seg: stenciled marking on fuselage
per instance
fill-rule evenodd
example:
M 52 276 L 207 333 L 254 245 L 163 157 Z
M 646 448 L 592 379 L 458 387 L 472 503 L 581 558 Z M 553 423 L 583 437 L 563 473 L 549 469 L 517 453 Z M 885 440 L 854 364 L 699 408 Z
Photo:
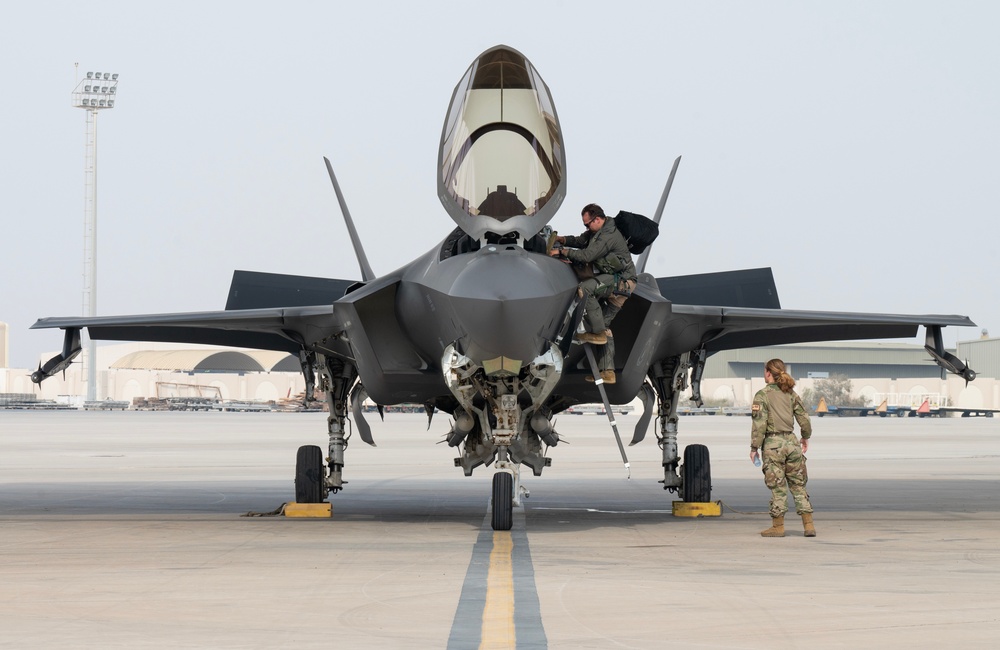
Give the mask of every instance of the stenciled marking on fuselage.
M 512 531 L 492 531 L 490 514 L 485 518 L 475 545 L 448 641 L 448 649 L 483 648 L 547 648 L 547 641 L 541 619 L 532 563 L 525 528 L 525 517 L 522 509 L 515 509 Z

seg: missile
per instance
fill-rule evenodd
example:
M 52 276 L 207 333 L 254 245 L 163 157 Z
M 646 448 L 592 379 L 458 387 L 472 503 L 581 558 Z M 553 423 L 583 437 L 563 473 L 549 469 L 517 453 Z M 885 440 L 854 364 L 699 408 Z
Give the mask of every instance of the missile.
M 944 379 L 944 371 L 952 372 L 964 378 L 966 382 L 973 381 L 976 377 L 976 373 L 959 359 L 944 348 L 940 326 L 926 326 L 926 332 L 925 349 L 931 356 L 937 365 L 942 368 L 942 379 Z
M 31 381 L 36 384 L 41 384 L 41 382 L 59 372 L 63 372 L 82 351 L 80 328 L 70 328 L 65 330 L 62 352 L 49 360 L 44 365 L 40 364 L 38 368 L 31 376 Z

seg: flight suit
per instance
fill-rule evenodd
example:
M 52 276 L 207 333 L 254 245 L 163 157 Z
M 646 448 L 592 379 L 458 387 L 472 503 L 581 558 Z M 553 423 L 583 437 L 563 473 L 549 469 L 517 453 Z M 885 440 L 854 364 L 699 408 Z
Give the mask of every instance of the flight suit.
M 585 328 L 588 332 L 601 333 L 609 327 L 611 321 L 624 303 L 625 296 L 614 293 L 616 289 L 629 294 L 635 286 L 636 272 L 626 240 L 616 226 L 613 218 L 606 218 L 605 223 L 597 233 L 588 230 L 579 236 L 567 236 L 564 244 L 572 249 L 564 249 L 562 255 L 575 264 L 593 265 L 595 276 L 581 281 L 580 286 L 586 299 L 584 316 Z M 612 369 L 614 352 L 612 348 L 601 356 L 600 370 Z M 602 298 L 607 299 L 607 305 L 603 310 L 599 302 Z
M 771 491 L 770 514 L 772 518 L 783 517 L 787 509 L 787 495 L 791 491 L 798 515 L 813 513 L 805 487 L 808 479 L 805 458 L 798 440 L 793 431 L 795 420 L 799 423 L 802 439 L 809 439 L 812 433 L 811 422 L 800 397 L 794 392 L 784 393 L 775 382 L 757 392 L 752 403 L 752 428 L 751 451 L 761 449 L 762 467 L 766 485 Z

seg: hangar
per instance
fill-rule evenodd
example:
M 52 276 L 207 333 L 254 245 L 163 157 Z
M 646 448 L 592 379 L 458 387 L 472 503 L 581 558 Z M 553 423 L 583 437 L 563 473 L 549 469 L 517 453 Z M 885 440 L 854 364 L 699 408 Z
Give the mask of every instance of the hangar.
M 869 403 L 878 404 L 884 399 L 891 405 L 918 405 L 925 399 L 935 400 L 942 405 L 993 409 L 1000 408 L 1000 339 L 984 337 L 978 340 L 959 342 L 954 353 L 978 372 L 977 380 L 968 384 L 962 378 L 949 374 L 945 378 L 921 345 L 895 342 L 830 342 L 762 347 L 719 352 L 707 360 L 702 385 L 703 399 L 744 407 L 751 403 L 754 393 L 764 386 L 763 365 L 771 358 L 782 358 L 797 383 L 796 390 L 800 392 L 813 387 L 817 380 L 841 373 L 851 379 L 854 394 L 865 398 Z
M 223 400 L 235 400 L 268 402 L 297 395 L 305 390 L 298 359 L 286 353 L 271 351 L 210 346 L 193 347 L 181 344 L 144 342 L 97 346 L 97 398 L 131 402 L 136 397 L 150 398 L 174 396 L 180 388 L 196 395 L 199 387 L 211 388 Z M 21 393 L 34 393 L 41 399 L 81 402 L 86 392 L 85 377 L 80 363 L 74 363 L 66 373 L 46 381 L 39 387 L 30 382 L 30 370 L 7 370 L 6 382 L 0 382 L 0 392 Z
M 129 353 L 113 362 L 108 369 L 149 370 L 167 370 L 202 373 L 291 372 L 299 372 L 299 365 L 296 359 L 287 353 L 261 350 L 248 350 L 180 349 L 178 350 L 141 350 Z

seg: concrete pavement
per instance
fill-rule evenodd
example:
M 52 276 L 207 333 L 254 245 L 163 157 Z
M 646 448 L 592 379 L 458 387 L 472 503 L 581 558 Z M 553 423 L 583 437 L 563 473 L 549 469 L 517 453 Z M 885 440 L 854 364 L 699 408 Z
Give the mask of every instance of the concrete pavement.
M 347 453 L 347 489 L 333 498 L 332 520 L 239 517 L 247 511 L 265 512 L 293 498 L 292 479 L 297 446 L 326 443 L 323 414 L 0 412 L 0 647 L 65 647 L 282 648 L 287 647 L 418 648 L 456 646 L 456 621 L 487 511 L 491 471 L 482 467 L 469 479 L 451 464 L 454 451 L 441 443 L 447 420 L 439 415 L 428 433 L 424 415 L 388 414 L 386 423 L 372 422 L 378 448 L 370 448 L 355 437 Z M 804 539 L 796 518 L 788 517 L 788 538 L 763 540 L 768 493 L 748 457 L 748 418 L 682 417 L 680 444 L 707 443 L 712 457 L 714 496 L 727 506 L 721 518 L 683 519 L 670 516 L 672 496 L 661 489 L 660 453 L 653 438 L 628 449 L 633 477 L 628 480 L 604 417 L 560 416 L 556 426 L 567 442 L 550 451 L 554 461 L 542 477 L 523 476 L 530 495 L 514 530 L 527 542 L 542 631 L 522 638 L 554 648 L 700 648 L 937 646 L 992 647 L 1000 636 L 1000 421 L 993 419 L 817 419 L 808 469 L 819 537 Z M 626 439 L 637 416 L 618 418 Z

